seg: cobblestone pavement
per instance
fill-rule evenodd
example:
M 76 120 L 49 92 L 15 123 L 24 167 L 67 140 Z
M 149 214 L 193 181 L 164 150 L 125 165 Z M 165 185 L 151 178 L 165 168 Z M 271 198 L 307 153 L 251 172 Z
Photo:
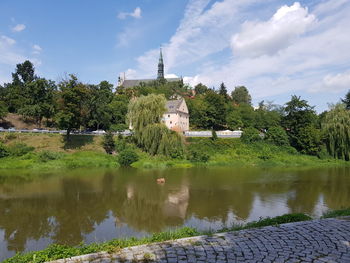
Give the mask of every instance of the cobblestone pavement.
M 72 262 L 88 263 L 86 262 L 99 263 L 122 262 L 145 262 L 184 263 L 215 262 L 219 263 L 230 262 L 345 262 L 350 263 L 350 218 L 344 218 L 342 219 L 327 219 L 285 224 L 278 226 L 270 226 L 268 227 L 216 234 L 212 236 L 202 236 L 182 239 L 127 248 L 123 249 L 116 254 L 100 253 L 80 256 L 68 259 L 54 261 L 55 263 Z

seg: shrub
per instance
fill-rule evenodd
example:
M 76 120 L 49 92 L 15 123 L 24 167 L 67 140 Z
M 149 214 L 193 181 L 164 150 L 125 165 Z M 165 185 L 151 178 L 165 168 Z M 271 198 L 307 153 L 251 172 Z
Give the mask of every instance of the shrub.
M 117 152 L 121 152 L 125 150 L 127 148 L 126 139 L 121 135 L 119 136 L 118 134 L 118 139 L 115 144 L 115 150 L 116 148 Z
M 6 146 L 2 143 L 0 143 L 0 158 L 6 157 L 9 156 L 9 152 Z
M 17 135 L 14 133 L 5 133 L 5 134 L 4 138 L 6 142 L 13 140 L 17 138 Z
M 212 131 L 212 135 L 211 139 L 213 140 L 217 140 L 218 138 L 216 131 L 213 129 Z
M 58 152 L 47 151 L 43 151 L 38 154 L 39 161 L 43 162 L 52 161 L 50 160 L 55 160 L 59 159 L 63 157 L 63 154 Z
M 114 137 L 112 133 L 111 132 L 107 132 L 104 136 L 103 140 L 102 145 L 106 152 L 106 153 L 111 154 L 115 151 L 115 143 L 113 137 Z
M 129 166 L 133 163 L 137 161 L 138 161 L 139 158 L 136 152 L 130 149 L 120 152 L 120 154 L 118 156 L 118 163 L 122 166 Z
M 278 146 L 287 146 L 289 145 L 289 141 L 288 136 L 285 130 L 281 127 L 272 127 L 270 128 L 269 128 L 266 134 L 265 140 L 270 143 L 274 144 Z
M 192 162 L 208 162 L 210 158 L 209 154 L 208 154 L 205 152 L 194 149 L 190 149 L 187 155 L 187 159 Z
M 262 140 L 257 129 L 250 127 L 245 129 L 244 129 L 243 133 L 241 137 L 241 140 L 246 143 L 250 143 Z
M 36 148 L 27 145 L 24 143 L 16 143 L 10 146 L 9 147 L 9 151 L 10 155 L 20 157 L 18 156 L 22 156 L 34 150 Z

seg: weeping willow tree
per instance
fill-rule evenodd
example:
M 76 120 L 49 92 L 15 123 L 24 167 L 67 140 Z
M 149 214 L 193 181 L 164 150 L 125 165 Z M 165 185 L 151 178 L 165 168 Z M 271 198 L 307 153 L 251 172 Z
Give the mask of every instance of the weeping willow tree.
M 160 95 L 150 94 L 150 95 L 137 98 L 131 100 L 128 106 L 127 122 L 132 125 L 134 131 L 134 135 L 137 145 L 147 152 L 152 155 L 160 154 L 174 158 L 183 156 L 184 150 L 184 144 L 182 136 L 173 131 L 169 130 L 162 122 L 161 124 L 162 117 L 166 110 L 165 106 L 166 102 L 164 95 Z
M 344 104 L 338 104 L 334 106 L 333 105 L 330 111 L 326 115 L 325 120 L 322 127 L 325 133 L 327 145 L 328 152 L 335 158 L 341 159 L 349 161 L 350 159 L 350 111 L 346 109 Z

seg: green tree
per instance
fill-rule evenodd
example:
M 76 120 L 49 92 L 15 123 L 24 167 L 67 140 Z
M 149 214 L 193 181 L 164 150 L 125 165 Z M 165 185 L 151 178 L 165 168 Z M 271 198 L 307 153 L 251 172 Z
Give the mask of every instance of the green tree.
M 300 149 L 301 148 L 300 152 L 304 154 L 314 155 L 318 155 L 321 149 L 322 143 L 322 138 L 320 129 L 318 129 L 313 125 L 308 125 L 308 126 L 300 128 L 298 133 L 297 140 L 297 144 L 300 145 Z
M 207 86 L 206 86 L 201 83 L 197 84 L 194 88 L 195 92 L 196 95 L 200 95 L 205 93 L 209 90 Z
M 224 101 L 228 101 L 229 99 L 228 92 L 227 94 L 227 89 L 224 83 L 222 82 L 220 85 L 219 89 L 219 93 L 218 91 L 219 95 L 220 95 L 226 100 Z
M 241 138 L 241 140 L 246 143 L 251 143 L 259 141 L 261 141 L 262 138 L 260 137 L 259 132 L 258 130 L 252 127 L 247 127 L 249 128 L 244 129 Z
M 249 93 L 248 89 L 244 86 L 237 86 L 239 87 L 234 87 L 236 88 L 232 91 L 231 96 L 234 103 L 239 105 L 242 104 L 246 104 L 251 105 L 251 96 Z
M 113 96 L 112 100 L 109 106 L 111 113 L 111 124 L 113 125 L 110 127 L 117 131 L 120 130 L 125 130 L 129 126 L 125 124 L 126 122 L 126 117 L 128 110 L 129 97 L 125 94 L 118 94 Z
M 18 113 L 26 117 L 30 117 L 35 119 L 36 123 L 40 126 L 43 118 L 52 118 L 55 112 L 55 107 L 54 94 L 57 88 L 53 81 L 49 81 L 45 79 L 38 78 L 31 82 L 27 85 L 30 92 L 27 96 L 26 100 L 24 105 L 23 105 L 18 109 Z
M 285 111 L 285 115 L 282 120 L 283 127 L 285 128 L 290 139 L 291 145 L 299 151 L 306 152 L 308 146 L 303 144 L 304 139 L 299 138 L 306 136 L 302 133 L 306 132 L 305 128 L 311 129 L 310 127 L 316 125 L 317 116 L 315 110 L 314 112 L 314 107 L 310 106 L 306 100 L 302 100 L 300 97 L 293 95 L 290 101 L 286 103 L 284 110 Z M 315 131 L 314 135 L 318 135 Z
M 8 109 L 5 103 L 5 102 L 0 100 L 0 120 L 6 117 L 7 113 L 8 113 Z
M 184 145 L 182 137 L 178 134 L 168 129 L 161 121 L 162 117 L 166 110 L 165 105 L 166 101 L 164 95 L 158 95 L 152 94 L 147 96 L 143 96 L 131 100 L 128 107 L 127 122 L 132 125 L 134 132 L 134 136 L 139 147 L 143 148 L 144 150 L 153 155 L 158 154 L 162 154 L 171 157 L 179 157 L 183 155 Z
M 347 94 L 346 94 L 344 99 L 342 99 L 342 101 L 345 105 L 347 110 L 350 110 L 350 89 Z
M 73 129 L 78 129 L 82 125 L 84 120 L 89 113 L 88 104 L 88 98 L 89 92 L 85 85 L 79 81 L 74 75 L 70 75 L 69 79 L 61 81 L 59 84 L 60 92 L 58 102 L 58 111 L 55 117 L 57 124 L 59 128 L 67 130 L 67 139 L 69 139 L 70 134 Z
M 287 146 L 289 145 L 289 141 L 288 136 L 286 132 L 282 127 L 278 126 L 274 127 L 269 128 L 266 134 L 265 139 L 266 141 L 279 146 Z
M 115 143 L 113 134 L 111 132 L 107 132 L 104 136 L 103 138 L 102 145 L 106 152 L 106 153 L 111 154 L 115 151 Z
M 108 129 L 111 123 L 112 118 L 112 114 L 110 104 L 113 98 L 113 94 L 112 91 L 113 85 L 106 81 L 102 81 L 99 85 L 90 85 L 89 88 L 90 92 L 89 101 L 89 108 L 88 125 L 97 129 L 103 128 Z
M 322 125 L 322 129 L 325 135 L 327 148 L 329 154 L 335 158 L 341 159 L 349 161 L 350 159 L 350 111 L 345 108 L 347 107 L 343 104 L 336 104 L 338 105 L 331 106 L 331 110 L 326 114 L 325 119 Z
M 27 60 L 21 64 L 17 64 L 15 73 L 12 73 L 13 82 L 16 84 L 21 83 L 19 84 L 24 84 L 32 82 L 37 78 L 35 75 L 35 70 L 34 65 L 29 61 Z
M 254 126 L 259 130 L 267 130 L 271 127 L 275 127 L 280 126 L 282 116 L 280 112 L 269 106 L 269 104 L 265 104 L 263 100 L 262 102 L 259 103 L 259 107 L 255 112 L 255 124 Z
M 215 92 L 211 90 L 204 94 L 203 100 L 207 103 L 206 104 L 207 106 L 205 114 L 206 114 L 206 123 L 203 123 L 203 127 L 206 128 L 212 128 L 217 129 L 221 128 L 225 125 L 226 115 L 226 104 L 224 98 Z

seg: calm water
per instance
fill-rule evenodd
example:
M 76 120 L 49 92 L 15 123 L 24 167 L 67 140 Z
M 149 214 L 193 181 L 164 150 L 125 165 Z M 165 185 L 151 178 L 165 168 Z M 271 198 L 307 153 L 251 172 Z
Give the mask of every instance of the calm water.
M 0 260 L 10 257 L 17 251 L 26 251 L 42 249 L 51 243 L 61 243 L 75 245 L 83 241 L 88 242 L 103 241 L 118 237 L 143 236 L 153 232 L 184 226 L 192 226 L 201 230 L 222 228 L 233 224 L 256 220 L 260 217 L 273 216 L 294 212 L 304 212 L 317 217 L 327 209 L 338 209 L 350 206 L 350 168 L 345 168 L 310 170 L 286 170 L 215 168 L 210 169 L 196 169 L 144 171 L 130 169 L 109 171 L 103 170 L 78 170 L 53 174 L 32 175 L 29 181 L 24 172 L 12 172 L 13 176 L 3 176 L 4 172 L 0 170 Z M 155 180 L 160 177 L 164 177 L 166 181 L 164 185 L 158 185 Z

